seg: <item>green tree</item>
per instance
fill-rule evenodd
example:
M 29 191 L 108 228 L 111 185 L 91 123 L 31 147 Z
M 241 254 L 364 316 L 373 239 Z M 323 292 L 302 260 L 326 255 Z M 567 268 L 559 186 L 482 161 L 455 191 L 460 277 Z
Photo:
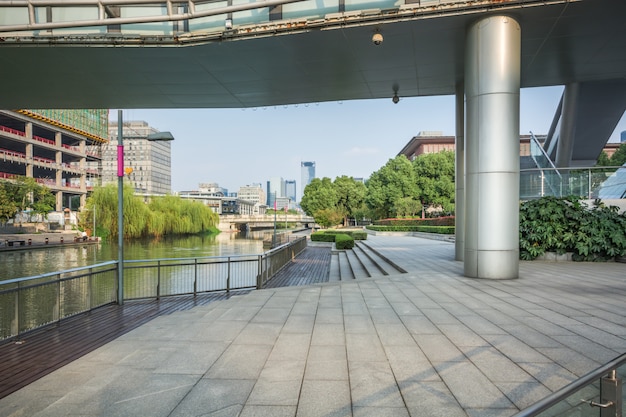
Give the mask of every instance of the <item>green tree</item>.
M 597 161 L 596 166 L 611 166 L 610 159 L 608 155 L 607 155 L 605 151 L 601 151 Z
M 336 208 L 327 208 L 316 211 L 314 216 L 316 223 L 325 228 L 336 226 L 342 223 L 344 216 L 343 212 Z
M 419 194 L 416 179 L 415 172 L 410 161 L 404 155 L 400 155 L 392 159 L 389 159 L 387 163 L 377 171 L 372 174 L 366 184 L 367 188 L 367 194 L 365 200 L 366 204 L 372 211 L 374 217 L 378 218 L 391 217 L 397 214 L 395 207 L 398 200 L 406 197 L 417 198 Z
M 365 185 L 361 182 L 355 181 L 353 177 L 343 176 L 336 178 L 333 184 L 337 198 L 336 207 L 344 214 L 344 225 L 347 226 L 348 218 L 355 216 L 355 212 L 363 206 L 365 200 L 365 196 L 367 191 Z
M 49 188 L 41 185 L 37 185 L 32 193 L 33 199 L 31 206 L 33 212 L 38 219 L 40 215 L 43 219 L 47 219 L 49 213 L 54 210 L 56 202 L 55 196 L 52 193 Z
M 455 153 L 452 151 L 443 151 L 438 153 L 424 154 L 417 157 L 413 162 L 417 184 L 419 191 L 419 200 L 425 205 L 437 207 L 441 207 L 445 213 L 452 213 L 454 210 L 454 205 L 455 187 L 454 183 L 455 167 Z
M 411 197 L 405 197 L 398 199 L 395 203 L 394 208 L 398 216 L 405 216 L 410 217 L 414 216 L 422 210 L 422 204 L 417 200 Z
M 6 181 L 2 181 L 0 184 L 0 216 L 5 224 L 12 218 L 15 216 L 18 211 L 17 205 L 11 197 L 10 187 L 10 183 Z
M 336 208 L 337 196 L 330 178 L 325 177 L 321 179 L 315 178 L 305 187 L 302 199 L 300 205 L 307 215 L 314 217 L 316 212 L 320 210 L 327 209 Z
M 610 161 L 610 165 L 613 166 L 621 166 L 625 164 L 626 162 L 626 143 L 622 143 L 615 153 L 611 156 Z

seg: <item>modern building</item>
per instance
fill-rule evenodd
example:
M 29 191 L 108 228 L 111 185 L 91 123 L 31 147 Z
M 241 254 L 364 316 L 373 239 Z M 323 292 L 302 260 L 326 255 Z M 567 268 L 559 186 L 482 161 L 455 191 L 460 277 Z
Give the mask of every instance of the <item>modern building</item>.
M 100 176 L 98 169 L 101 156 L 101 145 L 107 142 L 108 110 L 97 109 L 79 110 L 22 110 L 12 111 L 0 110 L 0 178 L 10 180 L 18 176 L 34 178 L 37 182 L 50 188 L 57 198 L 55 210 L 59 212 L 65 209 L 77 210 L 84 205 L 87 194 L 93 186 L 99 184 Z
M 408 142 L 398 154 L 399 155 L 404 154 L 410 161 L 422 154 L 437 153 L 445 150 L 450 151 L 455 151 L 455 136 L 444 136 L 441 132 L 431 131 L 420 132 Z M 520 135 L 520 149 L 519 154 L 521 158 L 531 156 L 531 135 Z M 610 157 L 619 147 L 621 143 L 608 143 L 604 146 L 603 151 Z M 541 144 L 546 139 L 546 135 L 535 135 Z
M 262 187 L 262 185 L 257 183 L 257 184 L 248 185 L 240 187 L 237 195 L 238 199 L 255 203 L 261 205 L 265 205 L 266 201 L 266 194 Z
M 216 196 L 225 196 L 225 197 L 229 196 L 228 189 L 224 188 L 225 187 L 220 187 L 218 183 L 200 183 L 198 186 L 198 191 L 201 193 L 209 193 Z
M 271 177 L 269 181 L 267 181 L 267 203 L 268 207 L 273 208 L 274 204 L 276 198 L 285 196 L 285 182 L 282 177 Z
M 294 202 L 296 201 L 296 195 L 297 191 L 296 186 L 296 180 L 286 180 L 285 183 L 285 197 L 289 198 L 290 199 Z
M 316 163 L 313 161 L 301 161 L 301 197 L 304 193 L 304 188 L 310 183 L 315 176 L 315 171 Z
M 171 193 L 171 146 L 170 141 L 164 140 L 153 141 L 147 139 L 148 135 L 158 133 L 156 129 L 150 126 L 144 121 L 123 122 L 124 165 L 129 172 L 127 175 L 128 180 L 137 194 L 150 195 L 165 195 Z M 117 161 L 118 127 L 117 122 L 110 122 L 109 127 L 109 144 L 103 147 L 102 158 L 102 182 L 107 183 L 117 181 Z

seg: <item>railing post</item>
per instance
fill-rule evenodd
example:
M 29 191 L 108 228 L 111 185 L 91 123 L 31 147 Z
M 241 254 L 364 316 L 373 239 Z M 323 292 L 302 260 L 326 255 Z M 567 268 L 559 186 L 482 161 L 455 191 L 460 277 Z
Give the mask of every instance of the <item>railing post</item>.
M 60 323 L 62 307 L 61 304 L 61 276 L 59 273 L 57 276 L 56 295 L 57 301 L 56 316 L 56 321 Z
M 197 268 L 198 266 L 197 261 L 198 261 L 196 257 L 194 260 L 194 288 L 193 292 L 194 294 L 194 298 L 197 294 Z
M 93 277 L 93 268 L 89 268 L 88 271 L 89 272 L 88 277 L 88 307 L 87 305 L 88 310 L 91 310 L 93 303 L 92 299 L 93 297 L 93 287 L 92 283 Z
M 258 265 L 257 284 L 257 289 L 261 289 L 262 287 L 262 275 L 263 271 L 262 264 L 262 256 L 264 255 L 258 255 Z
M 157 261 L 157 282 L 156 295 L 156 299 L 159 300 L 160 298 L 160 287 L 161 277 L 160 279 L 161 273 L 161 260 Z
M 12 333 L 13 334 L 17 337 L 19 336 L 20 330 L 20 305 L 19 301 L 20 295 L 20 285 L 22 285 L 18 282 L 17 286 L 17 290 L 15 293 L 15 318 L 13 326 Z
M 231 270 L 231 258 L 230 256 L 226 259 L 228 259 L 227 266 L 227 277 L 226 288 L 228 294 L 230 291 Z

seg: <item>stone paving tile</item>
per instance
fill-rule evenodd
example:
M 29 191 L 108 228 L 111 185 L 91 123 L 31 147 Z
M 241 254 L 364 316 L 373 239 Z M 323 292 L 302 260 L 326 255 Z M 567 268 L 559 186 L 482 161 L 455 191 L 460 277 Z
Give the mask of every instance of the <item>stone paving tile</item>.
M 312 380 L 304 380 L 302 384 L 302 390 L 296 416 L 299 417 L 352 417 L 352 407 L 349 387 L 344 381 Z
M 387 362 L 380 362 L 372 361 L 362 362 L 349 360 L 348 364 L 352 404 L 355 407 L 405 407 L 394 376 Z
M 172 412 L 171 417 L 182 417 L 206 415 L 218 412 L 222 416 L 238 416 L 242 409 L 254 385 L 255 380 L 227 380 L 221 379 L 217 380 L 207 379 L 203 379 L 198 382 Z
M 0 401 L 0 417 L 11 414 L 47 416 L 66 415 L 143 415 L 288 416 L 313 417 L 318 416 L 507 417 L 626 350 L 626 282 L 623 265 L 520 262 L 520 280 L 496 281 L 463 278 L 462 263 L 453 261 L 454 245 L 414 238 L 372 237 L 371 244 L 411 273 L 358 281 L 264 290 L 157 319 Z

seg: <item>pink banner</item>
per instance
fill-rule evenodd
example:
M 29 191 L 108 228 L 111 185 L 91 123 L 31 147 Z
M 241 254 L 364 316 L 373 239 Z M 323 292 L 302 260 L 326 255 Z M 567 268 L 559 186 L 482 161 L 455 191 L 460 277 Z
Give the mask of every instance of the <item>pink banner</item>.
M 123 177 L 124 175 L 124 149 L 123 145 L 118 145 L 117 148 L 117 176 L 119 177 Z

